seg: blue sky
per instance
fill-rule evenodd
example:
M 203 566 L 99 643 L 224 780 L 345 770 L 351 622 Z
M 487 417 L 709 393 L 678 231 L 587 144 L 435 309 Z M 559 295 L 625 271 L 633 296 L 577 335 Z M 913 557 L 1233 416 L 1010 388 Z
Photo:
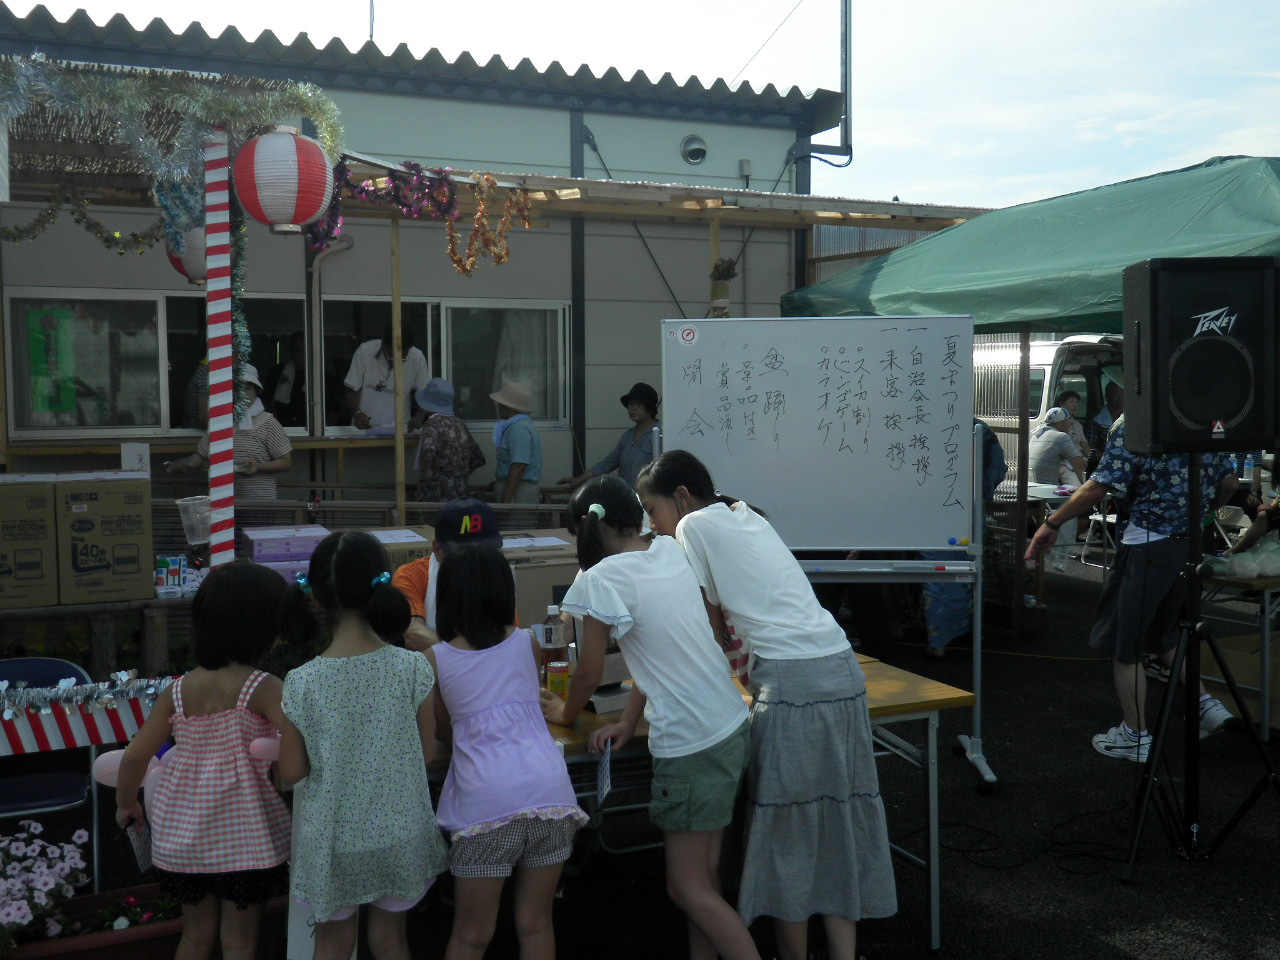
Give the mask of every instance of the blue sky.
M 815 164 L 813 192 L 869 199 L 986 206 L 1011 205 L 1183 166 L 1220 154 L 1280 155 L 1280 4 L 1272 0 L 1086 0 L 1052 4 L 1027 0 L 893 0 L 876 3 L 854 0 L 853 78 L 854 156 L 850 167 L 838 170 Z M 598 75 L 612 65 L 622 72 L 732 80 L 808 89 L 839 87 L 838 0 L 701 2 L 658 0 L 626 5 L 609 0 L 496 0 L 470 5 L 408 5 L 375 0 L 374 41 L 387 51 L 404 42 L 418 55 L 435 46 L 450 60 L 465 50 L 482 62 L 497 53 L 511 66 L 526 55 L 540 68 L 557 59 L 569 71 L 586 62 Z M 304 31 L 318 47 L 338 36 L 353 50 L 369 38 L 368 4 L 359 0 L 219 0 L 201 21 L 211 35 L 233 24 L 248 38 L 270 29 L 286 41 Z M 45 0 L 59 20 L 82 8 L 99 24 L 121 12 L 138 28 L 160 16 L 177 32 L 198 16 L 172 0 Z M 22 16 L 33 5 L 10 0 L 9 7 Z M 746 63 L 786 17 L 786 22 L 750 63 Z

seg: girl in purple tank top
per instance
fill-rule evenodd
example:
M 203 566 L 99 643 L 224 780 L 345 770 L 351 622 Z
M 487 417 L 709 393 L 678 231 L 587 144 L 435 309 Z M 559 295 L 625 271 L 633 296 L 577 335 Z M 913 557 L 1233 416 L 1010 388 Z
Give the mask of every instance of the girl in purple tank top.
M 515 626 L 515 588 L 510 568 L 496 546 L 461 546 L 446 556 L 440 568 L 437 601 L 437 630 L 441 642 L 426 651 L 438 675 L 437 732 L 442 740 L 452 733 L 453 751 L 436 818 L 451 838 L 450 863 L 456 890 L 455 920 L 445 960 L 482 956 L 492 935 L 506 878 L 515 874 L 515 911 L 522 958 L 555 957 L 552 900 L 577 829 L 589 819 L 577 804 L 564 760 L 547 728 L 540 706 L 535 648 L 528 632 Z

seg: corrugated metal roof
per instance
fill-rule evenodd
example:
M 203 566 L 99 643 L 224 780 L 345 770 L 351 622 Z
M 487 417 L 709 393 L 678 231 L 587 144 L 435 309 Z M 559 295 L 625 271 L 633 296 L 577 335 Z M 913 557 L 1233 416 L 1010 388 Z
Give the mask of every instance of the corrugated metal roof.
M 197 22 L 177 35 L 159 18 L 138 30 L 120 13 L 100 27 L 81 9 L 61 23 L 42 5 L 21 18 L 0 4 L 0 53 L 31 55 L 38 52 L 52 58 L 145 67 L 206 71 L 314 83 L 323 87 L 372 90 L 441 97 L 728 122 L 744 122 L 796 129 L 799 135 L 818 133 L 838 123 L 843 101 L 838 92 L 818 90 L 808 97 L 795 86 L 784 92 L 771 84 L 756 92 L 746 82 L 733 89 L 721 78 L 706 87 L 697 77 L 678 84 L 669 72 L 652 81 L 643 71 L 626 78 L 612 68 L 597 78 L 585 64 L 571 73 L 557 61 L 540 71 L 526 58 L 510 68 L 498 55 L 481 64 L 466 52 L 450 63 L 436 48 L 417 58 L 403 44 L 387 55 L 371 42 L 352 52 L 337 38 L 318 49 L 304 33 L 286 45 L 270 31 L 248 41 L 233 27 L 211 38 Z

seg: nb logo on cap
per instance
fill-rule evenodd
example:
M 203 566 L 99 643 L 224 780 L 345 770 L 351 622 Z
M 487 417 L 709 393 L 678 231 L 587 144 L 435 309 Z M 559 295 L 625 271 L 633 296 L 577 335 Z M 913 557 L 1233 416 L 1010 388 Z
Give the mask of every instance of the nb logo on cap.
M 470 533 L 479 533 L 483 531 L 483 517 L 480 513 L 463 515 L 459 535 L 466 535 Z

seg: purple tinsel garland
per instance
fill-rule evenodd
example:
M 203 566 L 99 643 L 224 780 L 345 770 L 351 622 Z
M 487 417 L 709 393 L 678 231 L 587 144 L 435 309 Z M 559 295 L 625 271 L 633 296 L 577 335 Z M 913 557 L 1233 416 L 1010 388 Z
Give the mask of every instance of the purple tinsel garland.
M 407 218 L 417 219 L 425 214 L 436 220 L 454 220 L 458 215 L 459 209 L 456 185 L 451 176 L 451 168 L 432 168 L 428 171 L 415 162 L 406 161 L 401 164 L 403 170 L 389 170 L 384 185 L 376 185 L 374 181 L 355 182 L 350 177 L 350 170 L 344 161 L 335 166 L 333 194 L 324 216 L 306 228 L 307 241 L 313 250 L 325 250 L 342 231 L 342 192 L 375 205 L 394 206 Z

